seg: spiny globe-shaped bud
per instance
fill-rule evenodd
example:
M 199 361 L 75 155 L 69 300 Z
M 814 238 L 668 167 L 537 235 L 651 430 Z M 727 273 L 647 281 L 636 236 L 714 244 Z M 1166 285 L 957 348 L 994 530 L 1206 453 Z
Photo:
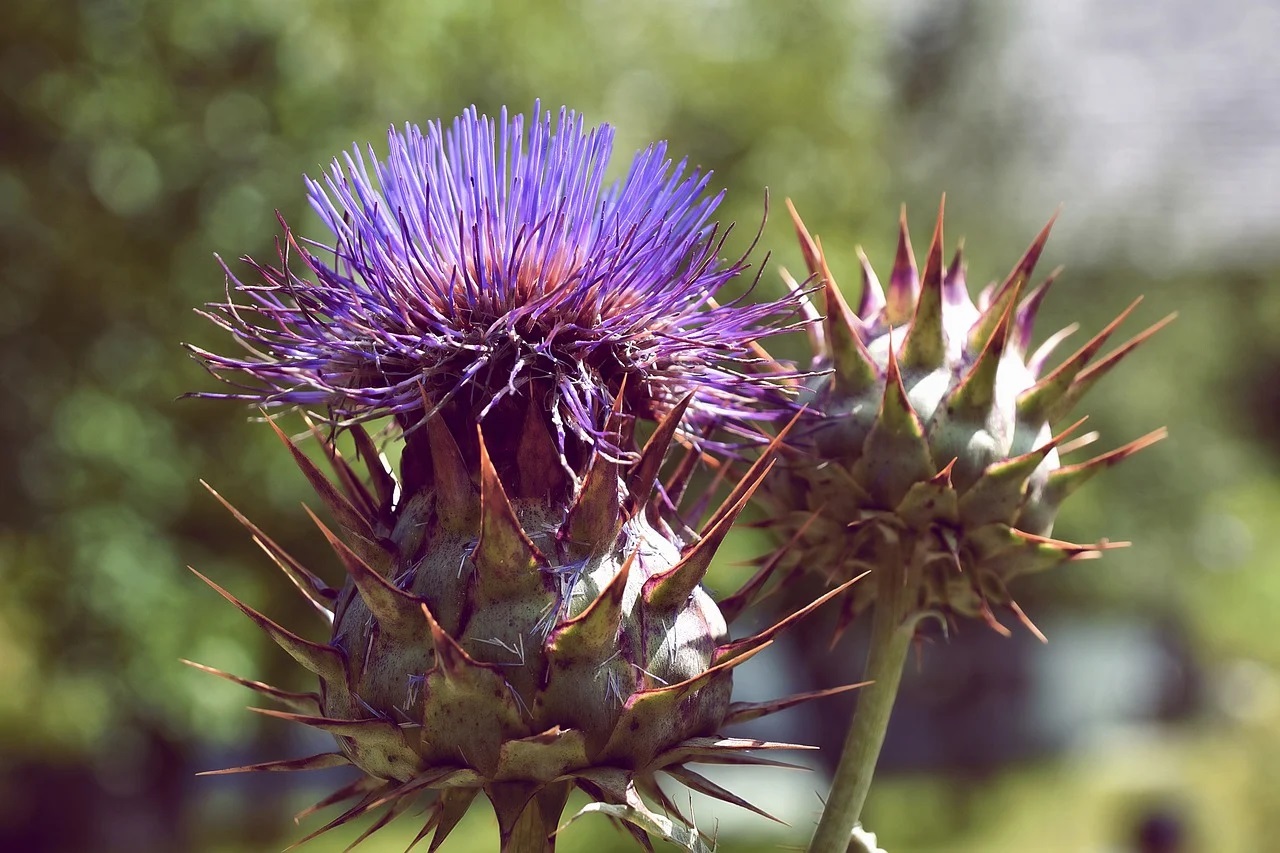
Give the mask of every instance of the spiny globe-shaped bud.
M 1075 327 L 1063 329 L 1030 354 L 1034 317 L 1058 271 L 1024 295 L 1053 223 L 1043 229 L 1003 283 L 985 288 L 975 304 L 968 294 L 961 251 L 944 266 L 941 208 L 922 274 L 918 272 L 903 212 L 895 261 L 885 289 L 861 252 L 862 293 L 855 309 L 845 300 L 820 247 L 789 204 L 807 266 L 825 302 L 825 318 L 807 306 L 816 380 L 808 381 L 805 421 L 793 431 L 787 463 L 772 476 L 764 494 L 780 523 L 791 563 L 844 579 L 868 570 L 900 572 L 911 612 L 941 612 L 981 617 L 1003 633 L 992 608 L 1005 605 L 1034 630 L 1007 590 L 1010 579 L 1067 561 L 1094 557 L 1119 543 L 1074 544 L 1050 538 L 1055 515 L 1062 502 L 1090 477 L 1165 436 L 1163 429 L 1085 462 L 1065 464 L 1061 456 L 1092 441 L 1093 435 L 1065 443 L 1083 421 L 1053 432 L 1089 388 L 1172 317 L 1164 319 L 1100 360 L 1094 359 L 1136 303 L 1052 371 L 1045 368 L 1051 352 Z M 876 595 L 878 583 L 866 583 L 845 599 L 841 628 Z M 783 273 L 794 293 L 802 288 Z
M 356 158 L 336 167 L 325 189 L 312 182 L 312 200 L 336 235 L 332 264 L 304 251 L 314 282 L 282 268 L 261 270 L 264 285 L 235 284 L 249 306 L 226 302 L 215 315 L 252 349 L 243 361 L 198 353 L 216 373 L 264 387 L 229 395 L 265 404 L 319 405 L 330 429 L 312 431 L 335 476 L 332 482 L 295 442 L 276 430 L 335 521 L 335 529 L 315 518 L 348 578 L 336 591 L 236 514 L 332 626 L 328 642 L 312 642 L 270 621 L 215 586 L 321 682 L 317 694 L 296 695 L 235 678 L 290 709 L 265 713 L 333 733 L 338 752 L 236 770 L 292 770 L 352 764 L 367 775 L 322 803 L 356 802 L 315 834 L 382 808 L 372 832 L 415 803 L 426 800 L 434 850 L 481 791 L 495 807 L 504 849 L 547 849 L 567 794 L 575 785 L 601 801 L 642 813 L 641 791 L 678 816 L 654 777 L 660 770 L 698 791 L 756 809 L 685 766 L 689 762 L 770 763 L 749 753 L 787 745 L 722 737 L 722 727 L 813 696 L 756 705 L 730 704 L 731 672 L 804 611 L 761 633 L 735 642 L 700 582 L 728 529 L 769 469 L 768 452 L 748 471 L 699 534 L 684 542 L 663 519 L 695 466 L 683 463 L 663 487 L 656 484 L 672 440 L 694 441 L 699 417 L 748 417 L 742 404 L 766 393 L 765 385 L 738 379 L 752 341 L 794 305 L 707 307 L 715 290 L 744 267 L 719 261 L 701 176 L 674 177 L 657 148 L 641 153 L 623 184 L 602 195 L 600 181 L 611 138 L 607 127 L 585 133 L 573 114 L 535 122 L 527 137 L 521 119 L 492 123 L 469 111 L 447 132 L 392 134 L 390 156 L 368 168 Z M 391 414 L 390 441 L 402 442 L 399 467 L 392 470 L 360 422 Z M 346 432 L 363 464 L 362 474 L 338 451 L 337 436 Z M 637 444 L 636 419 L 661 416 L 642 450 Z

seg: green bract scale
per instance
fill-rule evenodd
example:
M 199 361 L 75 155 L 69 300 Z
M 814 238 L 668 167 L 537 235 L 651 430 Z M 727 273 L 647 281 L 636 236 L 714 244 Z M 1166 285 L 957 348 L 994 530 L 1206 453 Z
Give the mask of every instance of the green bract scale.
M 300 695 L 230 677 L 289 708 L 260 712 L 336 735 L 338 752 L 223 771 L 302 770 L 353 764 L 368 774 L 323 804 L 354 798 L 356 803 L 313 836 L 374 810 L 385 809 L 373 832 L 432 790 L 438 793 L 422 835 L 434 830 L 438 845 L 481 790 L 492 800 L 507 845 L 521 816 L 543 809 L 542 835 L 553 829 L 569 790 L 576 785 L 600 801 L 642 810 L 641 792 L 677 816 L 679 812 L 655 782 L 659 770 L 700 792 L 761 812 L 684 765 L 691 762 L 770 764 L 749 751 L 790 745 L 719 735 L 720 729 L 833 691 L 756 704 L 730 703 L 731 670 L 765 647 L 776 633 L 831 596 L 759 634 L 732 643 L 720 610 L 699 584 L 724 536 L 770 466 L 758 463 L 742 480 L 692 544 L 684 547 L 654 511 L 655 477 L 685 407 L 681 405 L 660 424 L 637 461 L 626 465 L 597 452 L 576 487 L 571 485 L 549 434 L 530 408 L 518 445 L 495 460 L 479 431 L 460 443 L 439 414 L 408 440 L 403 466 L 415 469 L 421 486 L 406 500 L 363 429 L 350 428 L 367 469 L 363 478 L 319 430 L 314 433 L 337 476 L 334 482 L 277 427 L 277 432 L 338 524 L 336 531 L 312 515 L 349 577 L 340 591 L 331 588 L 235 510 L 256 540 L 333 627 L 330 643 L 313 643 L 267 619 L 207 580 L 321 682 L 319 693 Z M 682 486 L 669 480 L 664 495 Z
M 1150 328 L 1101 359 L 1094 358 L 1136 303 L 1060 365 L 1046 371 L 1046 358 L 1075 327 L 1060 331 L 1029 355 L 1034 317 L 1057 272 L 1024 294 L 1050 230 L 1046 225 L 1003 283 L 986 288 L 975 303 L 968 294 L 961 251 L 944 267 L 941 209 L 922 275 L 918 271 L 903 213 L 896 256 L 886 289 L 862 254 L 862 292 L 855 311 L 844 298 L 819 246 L 791 207 L 806 264 L 825 301 L 825 318 L 810 307 L 809 334 L 817 377 L 801 392 L 808 411 L 790 438 L 787 463 L 770 478 L 763 495 L 780 524 L 790 561 L 840 581 L 864 572 L 901 571 L 912 612 L 936 611 L 981 617 L 1004 633 L 992 609 L 1003 604 L 1034 630 L 1007 591 L 1010 579 L 1067 561 L 1089 558 L 1121 543 L 1074 544 L 1050 538 L 1056 511 L 1066 498 L 1093 475 L 1165 436 L 1163 429 L 1088 461 L 1064 465 L 1063 455 L 1097 438 L 1087 435 L 1065 443 L 1081 422 L 1053 432 L 1089 388 L 1172 317 Z M 845 599 L 841 628 L 876 595 L 877 583 L 866 583 Z M 801 287 L 784 274 L 794 292 Z

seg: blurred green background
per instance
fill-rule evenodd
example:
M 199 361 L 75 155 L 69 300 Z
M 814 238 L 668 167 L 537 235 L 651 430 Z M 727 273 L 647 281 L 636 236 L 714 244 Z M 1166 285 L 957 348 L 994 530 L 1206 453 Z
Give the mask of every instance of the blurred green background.
M 262 851 L 279 849 L 302 833 L 287 817 L 334 785 L 332 779 L 192 778 L 196 770 L 304 753 L 314 742 L 243 710 L 252 695 L 179 665 L 182 656 L 285 686 L 308 688 L 289 660 L 182 567 L 190 563 L 288 626 L 311 625 L 284 581 L 196 481 L 203 476 L 296 554 L 338 576 L 298 507 L 308 490 L 271 435 L 236 405 L 174 399 L 214 384 L 178 347 L 181 340 L 224 351 L 228 342 L 190 309 L 221 296 L 223 277 L 212 256 L 270 255 L 278 210 L 304 233 L 318 235 L 300 183 L 355 140 L 381 146 L 387 124 L 452 117 L 463 109 L 569 105 L 619 128 L 619 158 L 656 137 L 715 174 L 744 249 L 771 193 L 763 292 L 781 293 L 776 267 L 801 268 L 781 200 L 790 196 L 829 249 L 837 277 L 853 282 L 857 243 L 880 265 L 889 263 L 899 202 L 908 203 L 922 245 L 940 193 L 948 192 L 948 238 L 966 237 L 972 283 L 1001 277 L 1058 203 L 1066 205 L 1044 263 L 1069 266 L 1042 316 L 1040 337 L 1076 319 L 1090 335 L 1138 294 L 1148 294 L 1130 331 L 1178 309 L 1182 318 L 1106 381 L 1083 408 L 1109 448 L 1166 423 L 1173 437 L 1092 484 L 1070 504 L 1056 532 L 1066 539 L 1133 539 L 1136 547 L 1025 583 L 1019 598 L 1053 642 L 990 639 L 977 628 L 928 647 L 911 678 L 865 818 L 891 851 L 1136 851 L 1135 826 L 1182 835 L 1186 850 L 1264 851 L 1280 836 L 1279 556 L 1264 545 L 1280 520 L 1280 290 L 1268 286 L 1280 262 L 1280 195 L 1275 182 L 1275 61 L 1259 45 L 1276 17 L 1262 2 L 1231 2 L 1231 15 L 1140 2 L 1120 13 L 1101 3 L 1041 4 L 731 0 L 564 0 L 525 5 L 488 0 L 206 0 L 18 0 L 0 29 L 0 256 L 3 272 L 0 444 L 0 848 L 18 851 Z M 761 803 L 794 823 L 790 830 L 697 805 L 728 851 L 803 845 L 825 785 L 820 772 L 756 786 Z M 828 663 L 796 643 L 739 679 L 762 694 L 857 675 L 857 648 Z M 602 822 L 580 821 L 562 835 L 563 850 L 625 849 L 630 842 Z M 797 740 L 837 737 L 842 705 L 833 703 L 774 731 Z M 711 580 L 722 590 L 766 543 L 742 534 Z M 452 849 L 490 849 L 497 837 L 488 813 L 474 809 Z M 366 849 L 402 850 L 417 829 L 405 820 Z M 315 851 L 342 849 L 359 828 L 311 844 Z

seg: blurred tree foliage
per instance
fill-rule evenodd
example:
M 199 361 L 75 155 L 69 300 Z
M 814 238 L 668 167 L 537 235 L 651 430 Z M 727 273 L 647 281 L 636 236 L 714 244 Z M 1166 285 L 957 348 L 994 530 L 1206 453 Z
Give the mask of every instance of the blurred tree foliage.
M 221 297 L 223 276 L 212 255 L 272 257 L 276 209 L 303 233 L 321 236 L 304 204 L 301 180 L 358 140 L 380 147 L 387 125 L 452 117 L 472 102 L 484 109 L 570 106 L 619 128 L 619 162 L 650 139 L 669 138 L 673 154 L 716 171 L 715 184 L 731 188 L 722 218 L 740 223 L 733 246 L 744 249 L 760 222 L 764 186 L 772 188 L 775 209 L 762 240 L 793 271 L 800 265 L 779 199 L 790 195 L 830 249 L 837 275 L 853 280 L 857 240 L 879 265 L 890 258 L 896 202 L 908 200 L 923 235 L 939 191 L 952 188 L 950 235 L 969 234 L 975 281 L 999 277 L 1038 227 L 983 190 L 1019 144 L 1015 103 L 988 122 L 963 106 L 999 85 L 982 66 L 977 33 L 993 31 L 980 3 L 963 3 L 902 40 L 889 41 L 855 5 L 839 0 L 794 5 L 761 0 L 658 0 L 643 4 L 557 0 L 530 7 L 487 0 L 208 0 L 54 0 L 7 7 L 0 39 L 0 247 L 4 273 L 0 502 L 5 510 L 0 532 L 0 837 L 25 849 L 88 849 L 21 832 L 45 820 L 38 781 L 72 792 L 73 778 L 32 768 L 87 768 L 82 812 L 147 800 L 184 784 L 195 756 L 235 749 L 252 761 L 278 754 L 281 731 L 242 712 L 245 697 L 177 664 L 185 656 L 289 686 L 301 679 L 235 612 L 181 568 L 190 563 L 285 624 L 308 625 L 306 611 L 196 479 L 203 476 L 304 560 L 334 570 L 296 508 L 308 493 L 273 438 L 235 406 L 174 398 L 215 384 L 181 353 L 179 340 L 226 351 L 230 342 L 190 308 Z M 1275 469 L 1280 411 L 1280 294 L 1250 267 L 1161 278 L 1077 244 L 1042 329 L 1078 320 L 1090 334 L 1140 291 L 1151 294 L 1143 318 L 1180 308 L 1184 318 L 1094 393 L 1090 410 L 1110 447 L 1166 422 L 1174 438 L 1125 466 L 1067 508 L 1062 535 L 1133 537 L 1140 547 L 1097 564 L 1035 580 L 1026 594 L 1037 606 L 1146 607 L 1190 618 L 1210 655 L 1245 656 L 1280 666 L 1280 649 L 1269 637 L 1280 600 L 1280 566 L 1263 538 L 1280 511 Z M 270 783 L 236 804 L 237 823 L 203 830 L 206 841 L 277 833 L 280 813 Z M 140 836 L 163 849 L 187 849 L 177 794 L 160 835 L 93 835 L 94 849 L 141 849 Z M 768 268 L 760 286 L 777 293 L 777 274 Z M 1051 243 L 1048 264 L 1068 257 Z

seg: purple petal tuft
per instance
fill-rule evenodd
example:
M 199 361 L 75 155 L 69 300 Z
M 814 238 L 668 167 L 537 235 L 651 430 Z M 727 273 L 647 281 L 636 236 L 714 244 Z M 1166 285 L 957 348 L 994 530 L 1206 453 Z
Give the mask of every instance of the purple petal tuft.
M 211 305 L 207 316 L 234 334 L 249 354 L 236 358 L 193 350 L 209 370 L 236 390 L 197 396 L 246 400 L 260 406 L 321 407 L 338 426 L 391 415 L 405 429 L 423 420 L 425 400 L 469 406 L 480 420 L 508 396 L 544 392 L 549 416 L 585 442 L 606 444 L 604 421 L 625 376 L 628 411 L 657 418 L 690 391 L 696 394 L 695 423 L 779 415 L 774 389 L 753 365 L 752 341 L 780 330 L 799 305 L 793 295 L 778 302 L 715 304 L 714 293 L 746 269 L 745 259 L 721 260 L 726 232 L 711 219 L 723 194 L 706 194 L 710 174 L 670 161 L 661 142 L 637 153 L 626 178 L 609 188 L 603 184 L 614 135 L 608 124 L 586 130 L 581 117 L 564 108 L 555 122 L 535 104 L 534 121 L 502 111 L 495 121 L 470 108 L 447 129 L 437 122 L 390 131 L 387 157 L 355 147 L 307 186 L 311 205 L 334 236 L 332 245 L 295 238 L 286 225 L 277 268 L 247 260 L 261 280 L 248 285 L 226 271 L 239 299 Z

